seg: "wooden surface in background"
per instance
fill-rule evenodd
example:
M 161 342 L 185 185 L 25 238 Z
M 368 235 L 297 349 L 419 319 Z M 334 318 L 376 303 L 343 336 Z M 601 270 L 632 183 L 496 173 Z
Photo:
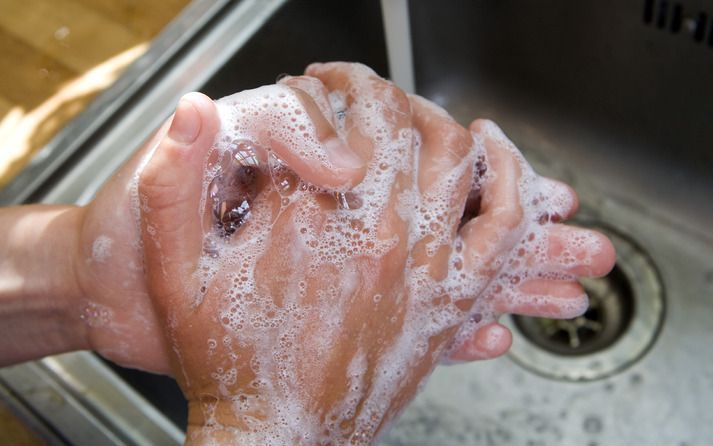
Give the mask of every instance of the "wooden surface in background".
M 0 400 L 0 438 L 2 438 L 3 444 L 15 446 L 43 446 L 48 444 L 33 432 L 12 412 Z
M 35 152 L 43 146 L 103 88 L 111 75 L 115 78 L 126 65 L 141 54 L 142 44 L 149 41 L 171 21 L 191 0 L 0 0 L 0 108 L 0 188 L 21 170 Z M 81 84 L 90 81 L 88 74 L 132 48 L 136 50 L 114 63 L 116 70 L 100 70 L 105 78 L 94 86 Z
M 191 0 L 0 0 L 0 187 L 10 181 L 26 164 L 34 153 L 47 143 L 67 122 L 83 109 L 101 89 L 73 88 L 68 93 L 66 87 L 90 71 L 126 51 L 152 39 L 160 31 L 188 4 Z M 0 436 L 3 444 L 35 446 L 45 444 L 24 426 L 0 401 Z M 120 69 L 142 53 L 133 52 L 121 61 Z M 64 90 L 64 100 L 56 100 Z

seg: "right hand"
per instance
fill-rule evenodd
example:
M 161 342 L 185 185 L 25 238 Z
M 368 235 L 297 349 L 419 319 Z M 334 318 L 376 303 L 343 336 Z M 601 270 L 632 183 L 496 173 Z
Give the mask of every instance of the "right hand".
M 470 254 L 465 256 L 466 267 L 492 279 L 479 295 L 469 316 L 448 349 L 447 356 L 450 361 L 471 361 L 496 357 L 506 352 L 510 347 L 512 336 L 508 328 L 496 322 L 499 315 L 507 313 L 561 319 L 574 318 L 587 309 L 588 297 L 577 279 L 584 277 L 598 277 L 606 275 L 612 268 L 616 259 L 614 248 L 607 237 L 593 230 L 578 228 L 560 223 L 574 215 L 579 205 L 577 194 L 569 185 L 536 174 L 515 146 L 495 123 L 485 120 L 474 120 L 470 126 L 471 133 L 485 148 L 488 170 L 480 203 L 479 215 L 466 224 L 460 231 L 467 245 L 471 247 Z

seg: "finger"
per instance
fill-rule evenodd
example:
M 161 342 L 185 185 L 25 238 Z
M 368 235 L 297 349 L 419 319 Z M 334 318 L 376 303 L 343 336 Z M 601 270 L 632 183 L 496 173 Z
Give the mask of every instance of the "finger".
M 472 270 L 497 269 L 496 261 L 501 253 L 509 251 L 517 241 L 523 218 L 523 213 L 519 193 L 520 165 L 512 152 L 504 148 L 501 141 L 481 132 L 482 121 L 475 121 L 471 126 L 476 141 L 480 140 L 485 147 L 489 168 L 481 193 L 480 215 L 465 224 L 460 231 L 464 244 L 464 260 L 466 268 Z
M 257 151 L 258 159 L 266 160 L 265 150 L 269 149 L 301 178 L 317 186 L 334 190 L 350 189 L 361 181 L 366 171 L 366 163 L 336 132 L 330 120 L 323 113 L 321 108 L 308 93 L 300 89 L 281 84 L 246 91 L 218 100 L 217 104 L 222 123 L 222 130 L 217 142 L 219 148 L 228 148 L 232 140 L 247 139 L 256 145 L 253 149 Z
M 371 165 L 378 166 L 378 173 L 386 172 L 386 176 L 393 178 L 387 185 L 391 188 L 389 196 L 383 203 L 382 224 L 379 225 L 377 236 L 384 239 L 393 237 L 394 234 L 404 234 L 407 229 L 407 223 L 399 212 L 397 204 L 402 191 L 412 188 L 414 178 L 412 172 L 414 168 L 413 134 L 411 108 L 407 95 L 392 83 L 378 76 L 369 68 L 360 64 L 337 62 L 324 64 L 312 64 L 306 70 L 306 74 L 318 78 L 330 92 L 331 102 L 339 119 L 337 126 L 353 149 L 360 153 L 363 159 L 370 160 Z
M 328 120 L 333 130 L 335 123 L 334 111 L 329 101 L 327 89 L 319 79 L 312 77 L 311 76 L 285 76 L 277 83 L 282 84 L 301 91 L 309 95 L 318 107 L 322 116 Z
M 473 140 L 469 132 L 461 126 L 443 109 L 421 97 L 414 95 L 409 95 L 412 109 L 414 127 L 420 132 L 422 138 L 419 159 L 419 167 L 418 178 L 420 191 L 426 194 L 438 192 L 437 188 L 449 175 L 454 169 L 458 170 L 457 175 L 462 176 L 465 172 L 472 173 L 472 165 L 465 166 L 463 161 L 471 152 L 473 148 Z M 458 202 L 465 200 L 465 196 L 460 196 Z M 467 186 L 470 187 L 470 177 Z
M 471 361 L 492 359 L 502 355 L 508 351 L 512 343 L 512 334 L 508 328 L 496 322 L 494 322 L 478 328 L 454 350 L 450 352 L 448 356 L 450 360 L 459 361 Z
M 539 196 L 533 199 L 534 201 L 533 205 L 537 205 L 545 209 L 544 213 L 540 215 L 542 223 L 546 217 L 546 221 L 558 222 L 566 220 L 574 216 L 579 206 L 579 201 L 576 193 L 573 188 L 566 184 L 554 179 L 544 177 L 540 177 L 540 185 L 542 192 Z
M 366 172 L 366 164 L 362 158 L 350 148 L 348 143 L 338 136 L 331 121 L 325 117 L 320 107 L 310 95 L 298 88 L 292 88 L 314 126 L 317 139 L 322 145 L 327 155 L 325 163 L 322 157 L 310 157 L 310 151 L 305 151 L 303 147 L 294 146 L 290 140 L 284 141 L 274 137 L 272 147 L 276 154 L 302 178 L 311 183 L 329 189 L 348 189 L 358 184 L 363 179 Z
M 375 115 L 380 115 L 392 129 L 397 130 L 411 126 L 411 105 L 406 94 L 392 83 L 379 76 L 370 68 L 362 64 L 341 62 L 322 63 L 312 64 L 305 69 L 305 74 L 319 79 L 330 92 L 338 92 L 342 94 L 347 118 L 352 117 L 352 124 L 363 130 L 376 124 L 369 119 Z M 394 135 L 382 135 L 387 139 Z
M 406 94 L 393 84 L 380 77 L 370 68 L 360 64 L 340 62 L 332 62 L 323 64 L 317 63 L 307 67 L 305 74 L 319 79 L 330 92 L 334 92 L 335 103 L 340 110 L 335 110 L 344 121 L 336 127 L 344 129 L 349 145 L 360 153 L 363 159 L 371 160 L 375 147 L 399 138 L 401 130 L 411 127 L 411 108 Z M 404 153 L 402 157 L 409 157 L 412 153 Z
M 381 79 L 370 67 L 361 64 L 345 62 L 330 62 L 328 63 L 314 63 L 309 65 L 305 70 L 305 75 L 317 78 L 324 84 L 329 91 L 338 91 L 344 93 L 347 101 L 346 105 L 351 106 L 353 101 L 357 99 L 355 95 L 358 90 L 361 94 L 360 88 L 368 87 L 369 79 Z M 363 82 L 365 85 L 358 85 Z
M 148 285 L 152 293 L 167 299 L 157 301 L 170 307 L 172 296 L 180 296 L 184 294 L 195 269 L 195 263 L 201 253 L 203 236 L 201 228 L 202 213 L 200 209 L 203 181 L 204 164 L 219 126 L 219 121 L 214 104 L 208 97 L 198 93 L 190 93 L 181 99 L 166 135 L 159 143 L 153 155 L 140 174 L 138 187 L 139 191 L 142 234 L 146 264 Z
M 446 228 L 446 238 L 441 237 L 434 240 L 433 234 L 429 234 L 414 245 L 413 256 L 417 264 L 429 263 L 430 276 L 439 281 L 448 274 L 448 261 L 450 256 L 452 240 L 456 233 L 471 186 L 473 173 L 473 140 L 469 132 L 452 119 L 446 111 L 423 98 L 409 94 L 411 105 L 414 127 L 420 136 L 417 179 L 418 187 L 424 199 L 424 204 L 419 210 L 429 222 L 429 229 L 435 233 L 442 227 Z M 428 247 L 435 242 L 441 244 L 437 250 Z M 434 253 L 429 257 L 428 252 Z
M 572 318 L 583 314 L 588 306 L 588 298 L 583 288 L 577 281 L 570 280 L 530 279 L 506 291 L 492 301 L 495 311 L 499 313 L 510 313 L 529 316 L 563 319 Z
M 616 260 L 615 250 L 611 242 L 606 236 L 596 231 L 560 224 L 547 227 L 547 248 L 542 258 L 533 257 L 529 259 L 528 263 L 546 273 L 563 273 L 575 275 L 579 277 L 600 277 L 609 273 L 613 267 Z

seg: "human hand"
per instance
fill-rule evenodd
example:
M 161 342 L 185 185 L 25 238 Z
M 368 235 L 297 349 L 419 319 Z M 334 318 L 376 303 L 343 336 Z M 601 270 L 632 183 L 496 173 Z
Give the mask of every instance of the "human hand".
M 473 162 L 486 156 L 474 150 L 472 139 L 444 111 L 417 98 L 410 99 L 363 67 L 329 63 L 308 68 L 330 92 L 314 79 L 302 77 L 285 81 L 309 93 L 337 134 L 369 164 L 365 182 L 338 197 L 290 182 L 297 180 L 264 150 L 271 144 L 255 143 L 238 117 L 242 143 L 262 147 L 262 174 L 250 188 L 250 219 L 241 218 L 233 235 L 216 233 L 200 204 L 207 191 L 203 172 L 208 146 L 193 147 L 191 152 L 169 147 L 160 148 L 142 176 L 141 188 L 148 206 L 142 216 L 150 286 L 158 308 L 167 323 L 179 379 L 191 405 L 190 415 L 192 427 L 189 437 L 197 441 L 211 438 L 284 442 L 353 441 L 366 444 L 399 412 L 434 366 L 482 290 L 503 274 L 503 262 L 521 235 L 531 208 L 519 206 L 521 166 L 486 143 L 482 145 L 493 159 L 478 218 L 456 232 L 470 186 L 480 187 L 477 173 L 473 184 Z M 498 354 L 503 346 L 480 342 L 503 330 L 491 323 L 460 337 L 452 356 L 472 358 Z M 289 424 L 286 418 L 299 419 L 298 426 Z
M 476 301 L 470 315 L 448 348 L 448 361 L 468 361 L 493 358 L 506 352 L 511 344 L 512 336 L 508 329 L 496 321 L 499 315 L 506 313 L 564 319 L 582 314 L 587 309 L 588 299 L 577 279 L 583 277 L 599 277 L 607 274 L 615 264 L 615 251 L 610 241 L 603 235 L 595 231 L 565 225 L 560 223 L 574 215 L 578 207 L 578 199 L 575 191 L 565 184 L 536 174 L 518 150 L 495 123 L 485 120 L 475 120 L 470 126 L 474 139 L 485 148 L 489 173 L 484 180 L 482 200 L 465 213 L 481 212 L 478 216 L 466 224 L 461 230 L 465 243 L 480 247 L 470 252 L 478 254 L 465 256 L 465 268 L 484 269 L 497 272 Z M 498 221 L 489 221 L 491 215 L 499 215 Z
M 474 157 L 472 137 L 439 109 L 416 106 L 413 115 L 407 96 L 363 66 L 328 64 L 309 67 L 307 74 L 319 78 L 289 78 L 286 83 L 309 92 L 337 133 L 369 166 L 364 182 L 338 196 L 296 181 L 282 164 L 264 156 L 249 203 L 250 215 L 230 237 L 213 227 L 201 204 L 208 192 L 204 172 L 209 143 L 186 150 L 182 147 L 160 146 L 141 176 L 140 192 L 145 204 L 142 220 L 149 286 L 172 343 L 178 379 L 190 403 L 189 440 L 250 441 L 281 444 L 355 441 L 364 445 L 399 412 L 431 369 L 466 313 L 472 298 L 461 299 L 463 284 L 453 284 L 448 264 L 471 179 Z M 227 103 L 232 111 L 247 103 L 247 116 L 265 97 L 237 95 Z M 268 95 L 267 115 L 282 113 L 279 97 Z M 236 139 L 264 149 L 270 146 L 245 134 Z M 296 128 L 313 136 L 309 123 L 299 122 Z M 246 130 L 240 116 L 229 123 Z M 224 162 L 213 152 L 214 164 Z
M 87 346 L 120 365 L 166 374 L 172 374 L 164 337 L 145 284 L 143 257 L 138 220 L 137 173 L 158 146 L 175 143 L 167 133 L 173 118 L 169 118 L 150 140 L 110 179 L 87 206 L 73 210 L 78 216 L 79 241 L 73 267 L 81 293 L 73 305 L 83 322 Z M 363 162 L 332 145 L 329 123 L 317 122 L 316 129 L 327 147 L 333 148 L 329 155 L 341 157 L 325 168 L 326 159 L 319 160 L 292 153 L 292 147 L 275 143 L 274 151 L 285 159 L 289 159 L 294 170 L 314 184 L 338 189 L 358 182 L 364 174 Z M 204 96 L 193 94 L 187 97 L 187 106 L 193 105 L 192 98 L 200 108 L 200 120 L 195 122 L 185 120 L 179 124 L 184 127 L 196 125 L 205 136 L 203 143 L 212 139 L 220 124 L 213 104 Z M 315 103 L 301 91 L 293 94 L 294 106 L 316 120 L 323 119 Z M 312 156 L 320 156 L 319 150 L 311 152 Z

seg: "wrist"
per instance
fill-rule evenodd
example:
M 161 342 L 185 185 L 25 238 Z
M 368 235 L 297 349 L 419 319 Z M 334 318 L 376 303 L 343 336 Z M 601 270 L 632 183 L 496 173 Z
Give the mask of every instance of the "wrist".
M 51 354 L 87 348 L 86 330 L 81 321 L 77 303 L 83 299 L 76 272 L 77 243 L 83 217 L 83 209 L 72 206 L 52 206 L 32 205 L 5 209 L 0 212 L 0 228 L 7 236 L 6 242 L 0 247 L 0 348 L 0 364 L 4 365 L 37 358 Z

